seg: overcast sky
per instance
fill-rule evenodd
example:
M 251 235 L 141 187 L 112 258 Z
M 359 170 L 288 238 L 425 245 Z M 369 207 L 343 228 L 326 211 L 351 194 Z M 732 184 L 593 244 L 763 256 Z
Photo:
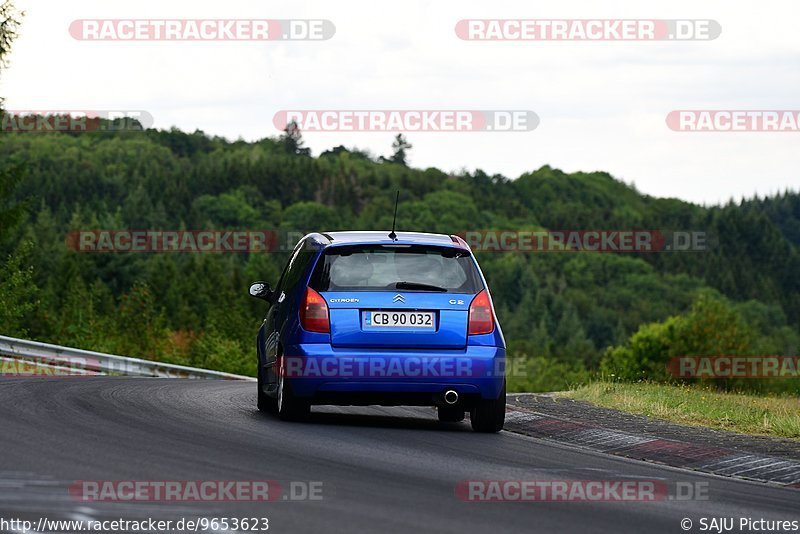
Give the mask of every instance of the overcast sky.
M 253 140 L 278 134 L 271 122 L 275 111 L 297 109 L 510 109 L 535 111 L 542 122 L 534 131 L 505 133 L 411 133 L 410 165 L 453 171 L 478 168 L 513 178 L 546 164 L 568 171 L 606 171 L 650 195 L 675 197 L 706 204 L 800 188 L 800 133 L 691 133 L 670 131 L 664 120 L 669 111 L 679 109 L 800 109 L 800 2 L 766 0 L 753 4 L 705 0 L 659 2 L 576 0 L 479 2 L 439 0 L 372 1 L 156 0 L 15 0 L 28 13 L 0 84 L 7 109 L 147 109 L 159 128 L 201 129 L 210 134 Z M 71 21 L 84 18 L 209 18 L 329 19 L 336 25 L 336 36 L 324 42 L 149 42 L 75 41 L 68 32 Z M 714 41 L 604 42 L 469 42 L 456 38 L 455 23 L 464 18 L 623 18 L 714 19 L 722 25 L 722 35 Z M 385 132 L 360 133 L 305 133 L 306 142 L 315 154 L 336 145 L 356 146 L 378 155 L 389 155 L 393 134 Z

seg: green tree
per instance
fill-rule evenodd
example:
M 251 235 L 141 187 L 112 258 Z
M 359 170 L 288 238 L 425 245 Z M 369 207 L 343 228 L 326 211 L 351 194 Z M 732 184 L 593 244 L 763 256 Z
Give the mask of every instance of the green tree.
M 302 134 L 296 121 L 290 121 L 283 131 L 285 133 L 280 137 L 280 141 L 286 153 L 294 155 L 310 156 L 310 148 L 303 148 L 304 142 L 302 138 Z
M 296 131 L 287 151 L 286 136 L 252 142 L 232 141 L 195 132 L 149 130 L 142 132 L 37 136 L 10 134 L 0 136 L 0 221 L 0 272 L 7 323 L 35 338 L 62 343 L 66 336 L 87 348 L 186 362 L 194 361 L 230 370 L 252 362 L 252 337 L 265 312 L 263 304 L 247 297 L 247 284 L 260 278 L 275 284 L 286 259 L 286 252 L 223 254 L 79 253 L 69 247 L 64 236 L 77 229 L 134 228 L 190 229 L 244 227 L 303 231 L 372 229 L 388 231 L 392 223 L 394 191 L 402 191 L 396 229 L 453 233 L 465 230 L 542 230 L 655 228 L 707 230 L 707 251 L 636 254 L 603 254 L 560 252 L 476 252 L 489 285 L 511 354 L 518 354 L 545 382 L 528 381 L 524 387 L 559 389 L 558 373 L 593 369 L 609 346 L 637 379 L 645 369 L 664 371 L 664 361 L 681 352 L 744 349 L 751 354 L 797 354 L 800 334 L 800 194 L 795 192 L 724 206 L 702 207 L 678 200 L 648 197 L 605 173 L 567 173 L 547 166 L 513 179 L 479 171 L 453 173 L 382 163 L 358 151 L 337 147 L 318 158 L 297 156 Z M 712 288 L 723 303 L 697 303 L 697 290 Z M 121 324 L 146 325 L 127 331 Z
M 24 13 L 17 10 L 11 0 L 4 0 L 0 5 L 0 67 L 5 66 L 7 59 L 7 55 L 11 49 L 11 45 L 18 36 L 19 28 Z
M 311 231 L 332 231 L 341 229 L 342 222 L 343 222 L 341 214 L 333 208 L 314 202 L 298 202 L 286 208 L 284 211 L 282 226 L 286 231 L 295 231 L 301 234 Z
M 707 291 L 700 293 L 687 314 L 671 317 L 663 322 L 644 325 L 632 336 L 626 346 L 609 348 L 602 361 L 601 368 L 604 373 L 623 379 L 669 380 L 668 366 L 671 358 L 690 356 L 750 355 L 757 341 L 757 334 L 745 321 L 742 315 L 729 300 Z
M 15 227 L 23 217 L 25 210 L 25 204 L 15 201 L 13 194 L 22 180 L 24 175 L 24 168 L 21 164 L 8 160 L 0 161 L 0 242 L 6 240 L 9 236 L 11 229 Z
M 395 136 L 395 139 L 392 144 L 393 154 L 388 160 L 389 161 L 403 166 L 407 166 L 407 151 L 414 147 L 408 142 L 401 132 Z
M 27 320 L 38 304 L 36 298 L 38 291 L 32 280 L 33 268 L 25 263 L 29 255 L 30 248 L 29 244 L 24 244 L 14 253 L 9 255 L 0 265 L 0 334 L 11 336 L 25 337 L 28 333 Z

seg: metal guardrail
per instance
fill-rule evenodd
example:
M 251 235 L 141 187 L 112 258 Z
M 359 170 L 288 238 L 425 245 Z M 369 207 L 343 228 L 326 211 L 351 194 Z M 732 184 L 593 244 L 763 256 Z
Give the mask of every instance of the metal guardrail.
M 174 378 L 205 379 L 255 380 L 250 377 L 197 368 L 152 361 L 73 348 L 4 336 L 0 336 L 0 375 L 18 375 L 23 376 L 27 374 L 62 376 L 67 375 L 107 375 Z

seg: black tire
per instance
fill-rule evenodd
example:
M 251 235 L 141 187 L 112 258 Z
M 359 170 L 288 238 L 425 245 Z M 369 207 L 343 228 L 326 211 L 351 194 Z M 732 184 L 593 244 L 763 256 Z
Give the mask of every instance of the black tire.
M 438 406 L 438 418 L 440 422 L 462 422 L 465 418 L 465 412 L 462 408 L 458 408 L 450 406 Z
M 291 386 L 291 382 L 285 379 L 282 368 L 278 377 L 278 386 L 276 402 L 276 411 L 281 420 L 288 421 L 300 421 L 305 419 L 310 413 L 310 402 L 304 399 L 294 396 Z
M 474 431 L 486 433 L 496 433 L 503 429 L 505 417 L 506 401 L 506 386 L 504 381 L 499 397 L 493 400 L 479 399 L 470 412 L 471 424 Z
M 277 409 L 277 399 L 269 396 L 262 390 L 265 386 L 263 378 L 263 370 L 259 361 L 257 373 L 257 407 L 259 411 L 270 413 L 275 413 Z

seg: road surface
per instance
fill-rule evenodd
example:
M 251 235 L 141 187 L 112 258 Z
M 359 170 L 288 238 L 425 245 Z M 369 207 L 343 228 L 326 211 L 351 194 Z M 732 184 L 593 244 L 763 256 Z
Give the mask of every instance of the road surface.
M 673 532 L 682 532 L 681 519 L 692 519 L 694 532 L 700 532 L 700 517 L 728 517 L 737 518 L 800 520 L 800 491 L 704 475 L 584 451 L 507 432 L 494 435 L 472 433 L 468 423 L 440 424 L 431 408 L 351 408 L 315 407 L 309 423 L 285 423 L 255 410 L 255 384 L 231 381 L 88 377 L 65 378 L 0 378 L 0 518 L 96 519 L 113 518 L 268 517 L 270 532 L 287 533 L 417 532 L 490 533 L 531 532 Z M 285 491 L 291 481 L 322 483 L 321 500 L 261 502 L 80 502 L 68 493 L 77 480 L 150 481 L 207 480 L 278 480 Z M 655 502 L 465 502 L 456 496 L 455 486 L 465 480 L 614 480 L 659 480 L 674 492 L 678 484 L 707 489 L 708 500 L 666 500 Z

